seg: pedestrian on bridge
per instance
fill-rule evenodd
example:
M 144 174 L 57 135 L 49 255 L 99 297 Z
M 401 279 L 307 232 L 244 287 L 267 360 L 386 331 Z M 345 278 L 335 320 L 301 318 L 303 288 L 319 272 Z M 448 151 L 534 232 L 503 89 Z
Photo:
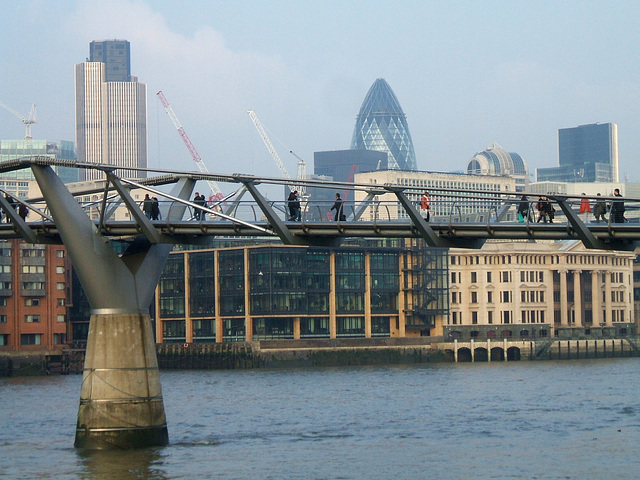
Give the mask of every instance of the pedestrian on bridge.
M 424 192 L 421 198 L 420 206 L 421 210 L 421 216 L 427 221 L 425 222 L 429 222 L 430 216 L 430 201 L 431 201 L 429 192 Z
M 339 193 L 336 193 L 336 199 L 333 205 L 330 210 L 331 211 L 335 210 L 336 212 L 334 218 L 335 221 L 345 221 L 346 217 L 343 213 L 343 201 L 341 198 Z
M 152 219 L 152 201 L 149 194 L 145 194 L 145 196 L 143 202 L 143 212 L 148 219 Z
M 159 202 L 157 197 L 153 197 L 152 199 L 151 218 L 153 220 L 158 220 L 160 219 L 160 215 Z
M 588 198 L 583 197 L 581 200 L 579 210 L 579 214 L 585 214 L 585 223 L 588 219 L 588 214 L 592 212 L 589 200 Z M 586 195 L 583 191 L 582 196 Z
M 301 207 L 300 202 L 298 196 L 298 191 L 296 190 L 291 192 L 290 193 L 288 198 L 289 218 L 290 221 L 301 221 Z
M 594 210 L 595 222 L 599 223 L 601 218 L 605 223 L 607 220 L 605 216 L 607 211 L 607 207 L 606 202 L 602 199 L 597 199 Z M 597 195 L 599 197 L 602 195 L 598 192 Z
M 537 221 L 538 223 L 541 221 L 546 224 L 548 219 L 549 223 L 553 223 L 554 210 L 548 197 L 541 195 L 537 204 L 537 208 L 539 212 L 539 217 Z
M 28 209 L 24 203 L 20 203 L 18 209 L 18 213 L 20 217 L 21 217 L 23 221 L 26 221 L 26 217 L 27 217 L 29 212 Z
M 610 212 L 611 216 L 611 221 L 614 223 L 624 223 L 625 219 L 624 215 L 625 211 L 624 200 L 614 200 L 611 204 L 611 208 Z M 620 191 L 617 187 L 614 191 L 614 197 L 622 197 Z
M 206 202 L 204 195 L 200 195 L 199 192 L 196 192 L 193 201 L 193 203 L 199 206 L 205 206 Z M 201 209 L 197 208 L 195 209 L 194 210 L 194 219 L 199 221 L 200 220 L 204 220 L 204 213 Z
M 530 206 L 528 198 L 524 193 L 520 200 L 517 211 L 518 215 L 518 221 L 522 223 L 527 219 L 530 223 L 532 220 L 531 215 L 529 210 Z

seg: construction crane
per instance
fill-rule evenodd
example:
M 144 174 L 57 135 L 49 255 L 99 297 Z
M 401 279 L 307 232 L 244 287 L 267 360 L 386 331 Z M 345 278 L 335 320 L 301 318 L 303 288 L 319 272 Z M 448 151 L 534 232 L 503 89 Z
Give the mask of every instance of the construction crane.
M 164 107 L 166 112 L 172 121 L 179 133 L 182 139 L 201 172 L 208 174 L 209 172 L 206 166 L 188 136 L 172 109 L 162 91 L 158 91 L 157 95 Z M 209 200 L 221 201 L 225 197 L 215 181 L 211 180 L 206 180 L 212 192 L 212 195 Z
M 290 149 L 290 153 L 298 159 L 297 179 L 302 180 L 306 179 L 306 165 L 305 161 L 294 152 Z M 301 195 L 306 197 L 306 187 L 301 184 L 299 188 Z
M 32 105 L 28 118 L 26 118 L 15 110 L 4 103 L 0 101 L 0 105 L 21 119 L 22 122 L 25 126 L 26 131 L 25 134 L 25 139 L 31 139 L 31 125 L 37 123 L 36 104 Z
M 264 143 L 281 173 L 282 176 L 287 179 L 291 179 L 291 177 L 272 143 L 269 138 L 265 130 L 257 116 L 253 110 L 249 110 L 248 113 L 260 135 Z M 302 197 L 302 191 L 298 188 L 300 187 L 292 182 L 287 184 L 288 188 L 292 191 L 299 190 Z

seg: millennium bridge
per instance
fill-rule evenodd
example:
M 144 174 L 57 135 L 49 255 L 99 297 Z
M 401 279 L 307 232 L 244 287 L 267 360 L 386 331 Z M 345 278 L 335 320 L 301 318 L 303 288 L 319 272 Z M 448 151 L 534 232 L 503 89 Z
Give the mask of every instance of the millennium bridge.
M 381 185 L 260 177 L 243 174 L 211 174 L 179 171 L 126 168 L 130 177 L 140 177 L 133 172 L 158 175 L 133 180 L 111 166 L 50 159 L 45 157 L 30 157 L 0 163 L 0 174 L 30 168 L 42 196 L 25 200 L 0 189 L 0 206 L 7 220 L 0 224 L 0 239 L 20 238 L 29 243 L 63 243 L 92 308 L 74 446 L 91 449 L 144 447 L 169 443 L 149 307 L 167 257 L 175 244 L 204 244 L 214 237 L 266 237 L 291 245 L 320 245 L 338 247 L 347 237 L 384 238 L 422 238 L 428 247 L 479 248 L 489 239 L 524 240 L 581 240 L 587 248 L 632 251 L 640 244 L 640 224 L 637 220 L 640 198 L 597 197 L 609 203 L 624 201 L 626 216 L 636 222 L 612 223 L 611 214 L 601 223 L 592 222 L 579 213 L 580 198 L 548 193 L 556 211 L 553 223 L 539 223 L 529 214 L 519 222 L 515 212 L 523 200 L 532 214 L 539 195 L 522 200 L 521 193 L 472 190 L 430 189 L 432 203 L 430 222 L 420 215 L 419 199 L 422 191 L 410 186 L 389 184 Z M 357 201 L 345 203 L 344 217 L 333 222 L 327 214 L 333 203 L 302 198 L 300 221 L 290 221 L 285 200 L 272 201 L 261 191 L 265 187 L 281 189 L 293 184 L 299 189 L 329 189 L 328 199 L 336 192 L 347 192 Z M 89 188 L 66 187 L 52 167 L 98 170 L 103 180 L 94 181 Z M 211 202 L 195 202 L 191 200 L 197 181 L 224 183 L 233 193 Z M 159 198 L 159 219 L 149 219 L 131 192 L 143 191 Z M 111 240 L 127 247 L 117 254 Z

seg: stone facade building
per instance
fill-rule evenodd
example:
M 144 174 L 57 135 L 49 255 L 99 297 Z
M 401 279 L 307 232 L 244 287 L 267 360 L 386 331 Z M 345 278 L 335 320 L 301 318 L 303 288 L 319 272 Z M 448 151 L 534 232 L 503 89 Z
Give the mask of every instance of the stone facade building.
M 579 242 L 489 242 L 478 251 L 457 249 L 450 250 L 450 313 L 443 326 L 444 339 L 528 338 L 551 337 L 617 336 L 635 333 L 633 278 L 634 253 L 588 250 Z

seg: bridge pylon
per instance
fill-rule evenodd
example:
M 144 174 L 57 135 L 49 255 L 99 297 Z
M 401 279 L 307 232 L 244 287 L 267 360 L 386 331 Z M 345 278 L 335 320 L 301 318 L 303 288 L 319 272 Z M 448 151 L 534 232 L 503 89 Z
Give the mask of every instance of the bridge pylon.
M 117 254 L 49 166 L 32 165 L 32 170 L 57 226 L 60 235 L 92 308 L 88 336 L 74 447 L 87 449 L 134 448 L 165 445 L 169 442 L 154 340 L 149 310 L 153 295 L 172 245 L 155 241 L 144 236 L 136 237 L 122 255 Z M 188 200 L 196 183 L 192 179 L 183 178 L 173 187 L 172 195 L 183 200 Z M 181 220 L 187 206 L 177 203 L 170 210 L 164 207 L 163 218 Z M 134 204 L 128 208 L 139 208 Z M 111 174 L 106 175 L 113 181 Z

